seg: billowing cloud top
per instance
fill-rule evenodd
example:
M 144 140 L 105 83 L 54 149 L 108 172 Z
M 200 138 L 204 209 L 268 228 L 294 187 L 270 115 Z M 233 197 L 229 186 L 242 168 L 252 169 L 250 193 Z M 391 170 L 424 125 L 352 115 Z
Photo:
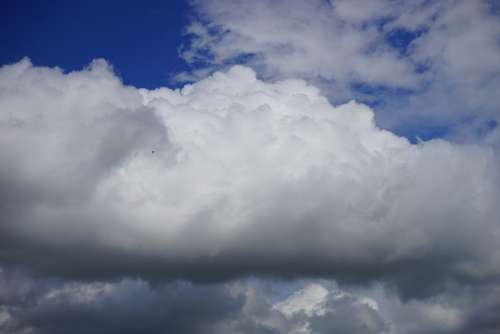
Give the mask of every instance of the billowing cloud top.
M 298 79 L 269 83 L 258 80 L 252 70 L 239 65 L 179 90 L 164 88 L 151 91 L 124 86 L 105 61 L 96 60 L 85 70 L 66 74 L 57 69 L 35 67 L 25 60 L 0 68 L 0 182 L 1 188 L 0 263 L 27 265 L 39 273 L 85 279 L 132 276 L 154 279 L 222 280 L 245 275 L 310 276 L 333 277 L 341 281 L 364 283 L 379 280 L 393 284 L 407 297 L 430 294 L 448 284 L 496 280 L 500 277 L 499 175 L 497 157 L 487 146 L 457 145 L 440 140 L 414 144 L 374 125 L 372 109 L 354 102 L 334 107 L 313 87 Z

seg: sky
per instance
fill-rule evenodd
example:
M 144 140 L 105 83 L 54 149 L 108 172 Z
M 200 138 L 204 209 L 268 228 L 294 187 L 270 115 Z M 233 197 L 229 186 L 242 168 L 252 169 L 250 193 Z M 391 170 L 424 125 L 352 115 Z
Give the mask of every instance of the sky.
M 27 56 L 38 66 L 60 67 L 66 71 L 80 70 L 96 58 L 104 58 L 114 66 L 116 74 L 120 76 L 125 84 L 143 88 L 155 88 L 169 84 L 172 74 L 186 69 L 186 65 L 177 55 L 176 48 L 182 43 L 184 26 L 188 23 L 189 11 L 189 4 L 181 0 L 165 1 L 144 0 L 139 4 L 135 1 L 75 1 L 70 3 L 57 0 L 45 2 L 26 0 L 15 1 L 7 0 L 0 4 L 3 22 L 0 32 L 4 45 L 0 54 L 0 63 L 7 64 L 16 62 Z
M 407 1 L 403 0 L 267 0 L 119 1 L 20 1 L 1 2 L 0 110 L 0 333 L 293 333 L 300 334 L 345 333 L 415 334 L 422 333 L 500 333 L 500 108 L 500 3 L 486 0 Z

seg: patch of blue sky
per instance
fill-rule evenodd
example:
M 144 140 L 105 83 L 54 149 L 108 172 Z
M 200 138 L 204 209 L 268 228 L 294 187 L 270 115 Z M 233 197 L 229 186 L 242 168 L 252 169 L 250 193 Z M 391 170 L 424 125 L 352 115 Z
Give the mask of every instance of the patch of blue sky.
M 384 35 L 386 43 L 399 52 L 403 56 L 407 55 L 412 42 L 426 32 L 422 29 L 414 31 L 409 30 L 400 28 L 396 28 L 388 32 Z
M 385 107 L 389 103 L 396 100 L 402 100 L 407 98 L 415 93 L 415 91 L 411 89 L 404 88 L 398 87 L 390 87 L 382 85 L 375 85 L 362 82 L 351 83 L 350 87 L 355 96 L 356 100 L 369 106 L 376 111 Z
M 494 120 L 482 120 L 476 117 L 464 117 L 464 118 L 456 122 L 445 124 L 433 124 L 423 120 L 419 122 L 405 123 L 390 130 L 398 135 L 406 138 L 413 144 L 423 141 L 427 141 L 435 139 L 451 139 L 459 142 L 470 140 L 474 142 L 479 142 L 499 126 L 498 121 Z M 467 130 L 466 135 L 461 131 Z
M 418 142 L 431 140 L 436 139 L 444 138 L 450 135 L 454 127 L 450 125 L 424 125 L 419 123 L 417 124 L 409 124 L 399 127 L 392 129 L 392 132 L 399 136 L 405 137 L 413 144 L 417 144 Z
M 139 3 L 131 0 L 117 1 L 101 1 L 97 0 L 79 1 L 54 0 L 48 1 L 25 0 L 2 0 L 0 4 L 2 15 L 2 23 L 0 27 L 0 38 L 4 44 L 0 53 L 0 64 L 13 63 L 27 56 L 38 66 L 58 66 L 67 71 L 77 70 L 87 66 L 94 58 L 104 58 L 110 62 L 126 84 L 147 88 L 154 88 L 168 84 L 171 73 L 177 73 L 187 69 L 187 65 L 178 57 L 177 48 L 182 42 L 184 28 L 187 23 L 189 8 L 188 2 L 181 0 L 143 0 Z
M 488 120 L 480 125 L 476 130 L 476 135 L 480 136 L 478 137 L 483 137 L 485 136 L 494 130 L 499 126 L 498 121 L 494 120 Z

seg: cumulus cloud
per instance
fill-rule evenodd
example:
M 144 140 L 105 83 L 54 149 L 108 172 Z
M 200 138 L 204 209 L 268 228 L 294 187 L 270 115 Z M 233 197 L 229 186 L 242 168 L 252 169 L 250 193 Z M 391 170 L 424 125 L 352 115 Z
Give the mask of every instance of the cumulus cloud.
M 192 72 L 179 74 L 180 80 L 193 79 L 210 71 L 233 63 L 246 64 L 254 68 L 265 79 L 302 78 L 319 85 L 331 101 L 345 101 L 353 97 L 377 104 L 377 119 L 384 128 L 397 129 L 410 135 L 436 127 L 447 127 L 457 141 L 478 141 L 477 133 L 489 121 L 499 122 L 500 101 L 497 92 L 500 81 L 500 22 L 496 5 L 491 1 L 388 1 L 384 0 L 280 1 L 257 0 L 253 1 L 198 0 L 192 2 L 196 14 L 185 32 L 192 39 L 181 48 L 180 55 L 197 69 Z M 200 72 L 200 64 L 206 67 Z
M 403 298 L 429 296 L 457 284 L 471 285 L 497 280 L 500 276 L 498 162 L 494 150 L 486 146 L 453 144 L 440 140 L 415 144 L 375 126 L 372 109 L 354 102 L 334 107 L 316 88 L 296 79 L 269 83 L 258 80 L 252 70 L 240 65 L 178 90 L 163 88 L 151 91 L 124 86 L 104 61 L 95 61 L 87 69 L 66 74 L 58 69 L 34 67 L 26 60 L 0 68 L 0 181 L 2 192 L 0 227 L 0 262 L 5 265 L 24 265 L 40 274 L 89 280 L 130 276 L 155 281 L 180 278 L 197 281 L 216 281 L 251 275 L 268 275 L 284 277 L 333 277 L 344 283 L 365 284 L 376 280 L 397 288 Z

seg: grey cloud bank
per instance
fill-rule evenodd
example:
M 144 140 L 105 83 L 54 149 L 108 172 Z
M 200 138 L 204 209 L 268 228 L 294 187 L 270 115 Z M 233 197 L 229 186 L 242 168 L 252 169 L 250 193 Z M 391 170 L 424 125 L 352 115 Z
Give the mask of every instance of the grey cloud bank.
M 251 275 L 290 277 L 329 277 L 344 282 L 362 285 L 377 281 L 396 288 L 403 298 L 431 296 L 454 286 L 497 282 L 500 276 L 498 157 L 489 145 L 457 145 L 439 139 L 412 145 L 405 139 L 376 127 L 371 108 L 352 102 L 335 107 L 315 88 L 298 79 L 268 83 L 258 80 L 252 70 L 240 65 L 178 90 L 163 88 L 151 91 L 124 86 L 104 61 L 94 61 L 87 70 L 65 74 L 61 70 L 35 67 L 27 60 L 0 68 L 0 181 L 2 192 L 0 230 L 0 264 L 27 266 L 39 274 L 88 280 L 129 276 L 158 281 L 181 278 L 196 281 L 218 281 Z
M 499 294 L 498 288 L 457 290 L 425 300 L 419 300 L 403 303 L 393 295 L 381 293 L 380 289 L 362 290 L 345 290 L 330 282 L 324 281 L 305 282 L 295 286 L 287 296 L 273 296 L 272 290 L 279 286 L 284 286 L 284 282 L 244 281 L 211 285 L 195 285 L 185 282 L 170 283 L 151 286 L 139 279 L 126 279 L 113 282 L 90 282 L 86 283 L 36 278 L 22 271 L 0 269 L 0 285 L 8 289 L 0 289 L 0 330 L 4 333 L 144 333 L 250 333 L 324 334 L 329 333 L 377 333 L 381 334 L 400 333 L 407 334 L 430 333 L 476 333 L 481 334 L 496 333 L 500 325 L 498 320 Z

